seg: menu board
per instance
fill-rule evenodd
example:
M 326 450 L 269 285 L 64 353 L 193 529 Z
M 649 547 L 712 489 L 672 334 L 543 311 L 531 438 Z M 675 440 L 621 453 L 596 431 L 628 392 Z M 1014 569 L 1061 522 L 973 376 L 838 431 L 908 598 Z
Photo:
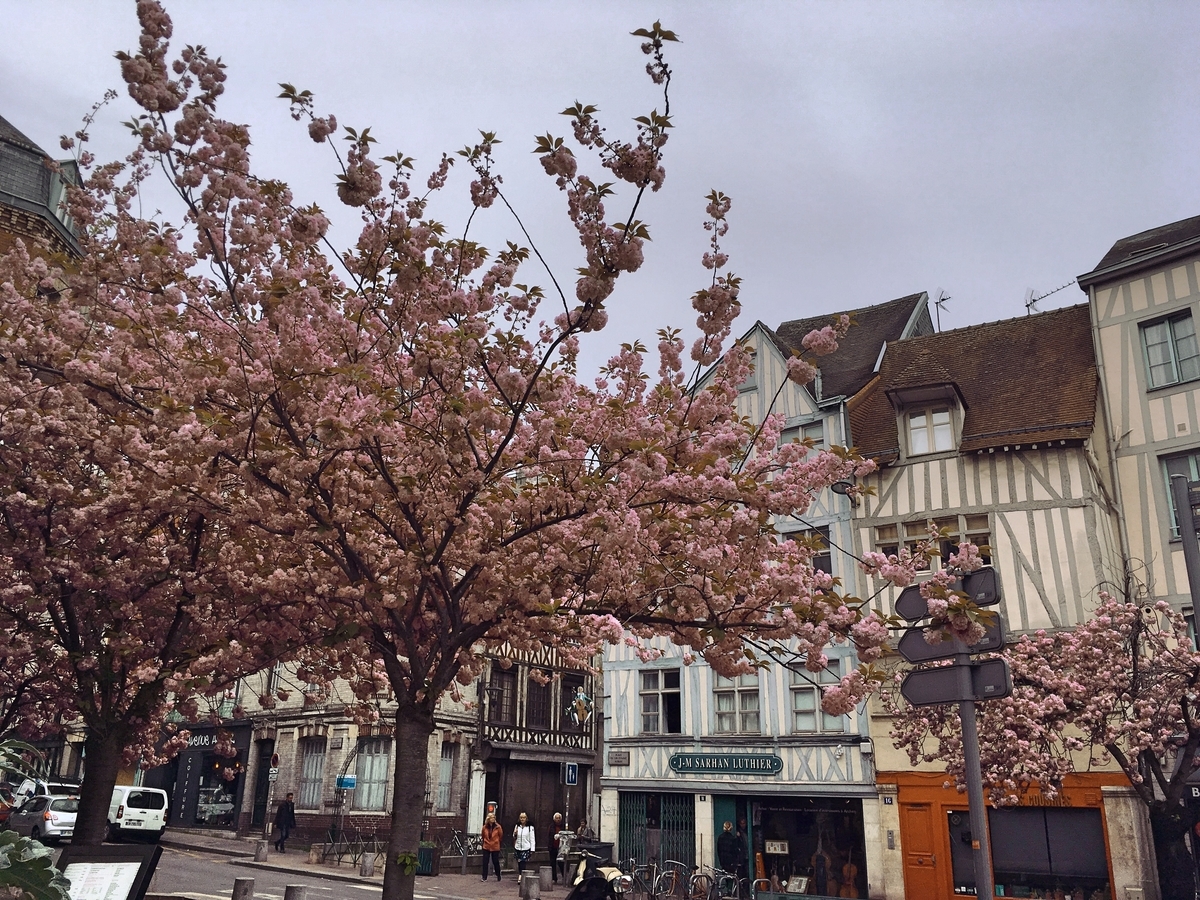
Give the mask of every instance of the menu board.
M 116 845 L 82 846 L 70 845 L 63 849 L 57 864 L 70 883 L 68 894 L 72 900 L 143 900 L 162 852 L 159 845 Z
M 139 872 L 142 865 L 140 861 L 118 861 L 114 862 L 82 862 L 69 864 L 63 873 L 70 882 L 69 894 L 72 900 L 126 900 L 138 879 Z

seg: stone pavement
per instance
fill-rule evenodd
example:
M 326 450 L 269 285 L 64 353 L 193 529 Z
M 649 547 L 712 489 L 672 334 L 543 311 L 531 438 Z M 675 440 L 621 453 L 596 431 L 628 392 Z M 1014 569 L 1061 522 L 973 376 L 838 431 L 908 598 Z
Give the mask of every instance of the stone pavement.
M 306 850 L 298 848 L 281 855 L 269 847 L 267 862 L 255 862 L 254 855 L 257 839 L 242 839 L 168 829 L 161 840 L 163 846 L 231 856 L 232 865 L 277 872 L 302 874 L 308 877 L 367 885 L 382 886 L 382 873 L 367 878 L 358 875 L 358 865 L 311 864 Z M 468 869 L 468 874 L 444 873 L 437 876 L 417 876 L 415 894 L 418 900 L 517 900 L 519 892 L 516 872 L 504 872 L 502 881 L 497 882 L 494 876 L 484 883 L 477 869 Z M 565 900 L 567 889 L 560 883 L 541 895 L 546 900 Z

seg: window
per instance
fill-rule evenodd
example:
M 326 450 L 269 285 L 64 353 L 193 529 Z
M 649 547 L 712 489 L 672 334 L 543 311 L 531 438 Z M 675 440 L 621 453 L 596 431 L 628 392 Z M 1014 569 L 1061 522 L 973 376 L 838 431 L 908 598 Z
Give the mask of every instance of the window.
M 739 392 L 745 392 L 758 389 L 757 376 L 756 368 L 757 360 L 755 351 L 751 350 L 749 353 L 749 360 L 750 370 L 746 378 L 738 388 Z
M 830 527 L 822 526 L 817 528 L 788 533 L 786 537 L 790 540 L 806 540 L 811 542 L 814 552 L 811 562 L 814 569 L 827 574 L 833 575 L 831 547 L 829 541 Z
M 505 671 L 493 668 L 491 675 L 489 691 L 489 701 L 490 721 L 499 724 L 515 724 L 516 694 L 516 673 L 512 671 Z
M 300 808 L 315 809 L 320 807 L 321 795 L 325 757 L 325 738 L 304 738 L 300 743 L 301 772 L 296 806 Z
M 390 739 L 379 737 L 367 737 L 358 739 L 356 761 L 356 786 L 353 796 L 353 804 L 355 809 L 381 811 L 385 808 L 385 803 L 390 744 Z
M 939 568 L 957 549 L 960 542 L 967 541 L 981 548 L 981 557 L 985 565 L 991 565 L 990 527 L 988 514 L 951 516 L 928 520 L 921 520 L 897 524 L 877 526 L 875 530 L 875 546 L 878 551 L 887 555 L 897 554 L 901 545 L 914 553 L 918 542 L 927 538 L 929 534 L 930 522 L 940 530 L 945 528 L 949 535 L 940 542 L 941 559 L 933 562 Z
M 561 677 L 560 730 L 577 732 L 582 728 L 588 726 L 590 719 L 590 712 L 586 705 L 584 709 L 585 717 L 577 723 L 578 711 L 574 709 L 575 699 L 581 689 L 586 694 L 584 676 L 576 674 L 565 674 Z M 573 717 L 572 712 L 577 712 Z
M 781 431 L 780 440 L 781 445 L 798 440 L 811 439 L 815 450 L 823 449 L 825 446 L 823 421 L 819 420 L 801 425 L 792 426 Z
M 439 764 L 437 788 L 437 811 L 451 811 L 453 775 L 457 745 L 449 742 L 443 742 Z
M 846 717 L 830 715 L 820 709 L 820 690 L 818 685 L 837 683 L 840 679 L 842 670 L 842 659 L 831 659 L 825 670 L 819 673 L 791 670 L 792 729 L 793 733 L 827 733 L 844 732 L 846 728 Z
M 760 733 L 759 706 L 759 682 L 757 674 L 745 674 L 733 679 L 715 675 L 714 695 L 716 714 L 716 733 L 732 733 L 755 734 Z
M 1197 339 L 1191 312 L 1185 313 L 1140 326 L 1147 368 L 1148 387 L 1153 388 L 1200 379 L 1200 343 Z
M 531 728 L 548 729 L 551 725 L 551 684 L 540 684 L 531 677 L 527 681 L 526 708 L 526 725 Z
M 640 690 L 642 717 L 642 733 L 657 733 L 682 734 L 681 698 L 680 693 L 680 671 L 676 669 L 663 669 L 664 670 L 641 671 L 640 676 Z
M 907 414 L 909 443 L 909 455 L 916 455 L 953 450 L 953 444 L 950 409 L 943 407 L 931 409 L 913 411 Z
M 283 673 L 283 663 L 275 663 L 268 673 L 266 689 L 265 693 L 270 696 L 274 696 L 281 686 Z

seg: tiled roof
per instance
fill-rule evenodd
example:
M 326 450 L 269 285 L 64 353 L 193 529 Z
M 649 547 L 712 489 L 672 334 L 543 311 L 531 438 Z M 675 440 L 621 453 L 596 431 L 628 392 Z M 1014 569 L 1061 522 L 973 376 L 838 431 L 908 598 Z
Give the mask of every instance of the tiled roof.
M 1120 267 L 1120 271 L 1125 272 L 1124 264 L 1133 269 L 1140 268 L 1140 264 L 1153 265 L 1164 256 L 1170 256 L 1173 248 L 1183 244 L 1195 243 L 1200 237 L 1200 215 L 1161 226 L 1118 240 L 1100 261 L 1092 272 L 1079 276 L 1080 286 L 1085 289 L 1088 284 L 1101 280 L 1103 276 L 1095 278 L 1095 274 L 1114 267 Z
M 898 457 L 900 445 L 896 414 L 888 392 L 930 386 L 953 385 L 965 405 L 960 451 L 968 452 L 986 448 L 1089 438 L 1094 424 L 1098 385 L 1088 304 L 1084 304 L 1039 314 L 888 343 L 878 378 L 849 403 L 852 441 L 862 454 L 887 463 Z
M 21 148 L 38 154 L 43 157 L 49 156 L 42 149 L 4 118 L 0 115 L 0 140 Z
M 836 315 L 849 314 L 855 323 L 837 351 L 819 360 L 823 397 L 852 396 L 871 379 L 877 359 L 885 341 L 899 339 L 925 294 L 917 293 L 885 303 L 813 317 L 783 322 L 775 332 L 785 357 L 790 349 L 800 350 L 802 338 L 811 331 L 828 325 Z

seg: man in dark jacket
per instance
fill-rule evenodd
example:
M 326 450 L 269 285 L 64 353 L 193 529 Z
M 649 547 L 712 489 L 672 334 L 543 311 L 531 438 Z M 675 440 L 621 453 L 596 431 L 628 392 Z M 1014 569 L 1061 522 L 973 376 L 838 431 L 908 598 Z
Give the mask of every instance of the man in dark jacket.
M 275 824 L 279 832 L 279 836 L 274 845 L 277 851 L 285 853 L 285 842 L 291 830 L 296 826 L 295 809 L 293 800 L 294 794 L 289 792 L 284 800 L 279 805 L 275 819 Z

